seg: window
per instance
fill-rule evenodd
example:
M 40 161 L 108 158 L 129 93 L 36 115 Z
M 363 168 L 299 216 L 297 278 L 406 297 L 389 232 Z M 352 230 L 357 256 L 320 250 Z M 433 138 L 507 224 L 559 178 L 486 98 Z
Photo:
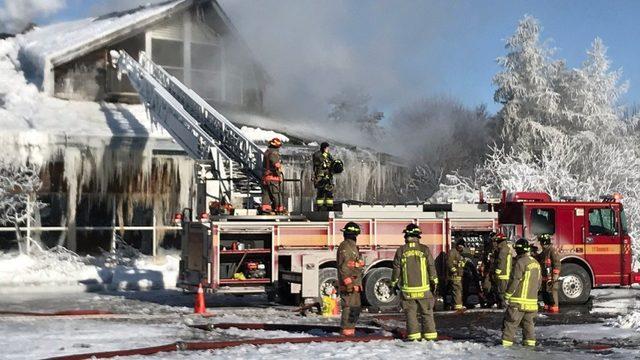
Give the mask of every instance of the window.
M 532 209 L 531 216 L 531 227 L 533 235 L 549 234 L 552 235 L 555 233 L 555 211 L 552 209 Z
M 152 41 L 152 60 L 159 65 L 174 68 L 182 68 L 184 65 L 183 60 L 183 43 L 179 41 L 162 39 L 154 39 Z
M 614 235 L 617 233 L 615 219 L 615 213 L 613 209 L 607 208 L 602 208 L 598 209 L 589 209 L 589 230 L 590 234 L 595 235 Z

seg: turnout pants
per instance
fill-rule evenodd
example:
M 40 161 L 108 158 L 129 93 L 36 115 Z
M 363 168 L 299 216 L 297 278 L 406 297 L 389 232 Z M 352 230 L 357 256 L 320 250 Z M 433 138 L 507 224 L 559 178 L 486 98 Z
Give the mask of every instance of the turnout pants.
M 550 281 L 543 285 L 543 299 L 546 304 L 551 307 L 555 307 L 559 306 L 558 292 L 559 290 L 559 281 Z
M 282 188 L 282 182 L 273 181 L 269 181 L 263 184 L 262 205 L 261 210 L 264 212 L 283 212 L 284 210 Z
M 458 310 L 463 308 L 463 293 L 462 280 L 460 279 L 454 279 L 456 280 L 451 280 L 451 287 L 453 302 L 453 306 L 455 310 Z
M 348 329 L 354 329 L 359 318 L 360 313 L 361 309 L 361 300 L 359 292 L 343 292 L 340 294 L 341 300 L 341 327 L 343 330 Z
M 316 209 L 319 211 L 329 211 L 333 209 L 334 202 L 333 195 L 333 191 L 334 187 L 330 179 L 324 179 L 319 181 L 316 187 L 317 194 L 316 197 Z
M 501 280 L 496 277 L 494 281 L 495 281 L 495 292 L 497 299 L 498 307 L 501 308 L 505 308 L 506 306 L 505 295 L 507 289 L 508 281 L 506 280 Z
M 429 291 L 427 295 L 424 299 L 402 299 L 402 307 L 406 315 L 407 337 L 408 340 L 418 340 L 422 338 L 428 340 L 437 340 L 437 334 L 434 320 L 433 309 L 435 300 L 432 294 Z
M 504 346 L 509 346 L 513 344 L 518 327 L 522 328 L 523 338 L 523 345 L 528 346 L 535 346 L 536 342 L 535 333 L 535 319 L 537 315 L 537 311 L 529 312 L 520 311 L 517 306 L 512 305 L 507 308 L 503 322 L 502 331 L 503 331 L 502 340 Z

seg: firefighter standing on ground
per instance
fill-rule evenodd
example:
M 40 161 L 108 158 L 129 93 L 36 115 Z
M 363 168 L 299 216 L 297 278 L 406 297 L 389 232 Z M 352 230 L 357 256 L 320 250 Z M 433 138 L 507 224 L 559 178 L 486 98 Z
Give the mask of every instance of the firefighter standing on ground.
M 503 331 L 502 340 L 503 346 L 512 346 L 518 327 L 522 327 L 523 337 L 523 345 L 528 346 L 535 346 L 536 342 L 535 335 L 535 319 L 537 315 L 538 306 L 537 302 L 538 294 L 541 282 L 541 271 L 539 263 L 530 254 L 530 245 L 526 239 L 519 239 L 516 243 L 515 247 L 517 255 L 513 271 L 511 275 L 505 297 L 508 302 L 508 306 L 504 316 L 502 331 Z
M 283 168 L 280 157 L 279 150 L 282 144 L 280 138 L 274 138 L 269 142 L 268 149 L 264 152 L 263 163 L 263 175 L 262 179 L 263 190 L 261 212 L 267 214 L 286 214 L 283 201 Z
M 360 233 L 360 228 L 358 224 L 353 222 L 348 222 L 342 230 L 344 240 L 339 246 L 337 256 L 339 291 L 341 302 L 341 334 L 345 336 L 355 336 L 355 329 L 361 310 L 361 302 L 362 282 L 365 264 L 360 254 L 356 243 L 357 237 Z
M 484 303 L 486 307 L 492 307 L 496 300 L 495 292 L 496 290 L 494 285 L 493 287 L 493 276 L 495 265 L 495 259 L 497 255 L 497 244 L 496 233 L 491 233 L 489 241 L 485 244 L 482 268 L 482 288 L 484 299 Z
M 500 233 L 496 235 L 496 239 L 498 246 L 498 256 L 497 254 L 494 270 L 494 280 L 495 292 L 499 308 L 506 308 L 505 295 L 512 268 L 512 248 L 504 234 Z
M 329 151 L 329 145 L 326 141 L 320 145 L 320 149 L 312 155 L 314 172 L 313 181 L 317 192 L 316 201 L 316 210 L 321 211 L 329 211 L 333 209 L 334 202 L 333 195 L 334 188 L 333 175 L 343 172 L 343 163 L 339 160 L 334 160 Z
M 409 224 L 404 231 L 405 244 L 396 250 L 393 265 L 392 284 L 394 288 L 398 286 L 402 294 L 402 306 L 407 318 L 407 339 L 416 341 L 421 339 L 430 340 L 437 340 L 437 334 L 433 314 L 433 309 L 435 300 L 431 290 L 437 288 L 438 280 L 433 258 L 428 247 L 419 243 L 421 236 L 421 229 L 416 224 Z
M 539 259 L 542 270 L 542 278 L 543 282 L 542 292 L 546 310 L 552 313 L 559 313 L 559 307 L 558 293 L 559 283 L 559 279 L 561 268 L 560 256 L 552 244 L 551 234 L 541 234 L 538 238 L 543 250 L 539 255 Z
M 465 245 L 464 239 L 460 238 L 455 241 L 455 247 L 452 247 L 447 258 L 447 268 L 449 276 L 449 283 L 453 299 L 454 309 L 459 311 L 463 311 L 463 293 L 462 282 L 464 270 L 467 261 L 463 258 L 463 253 Z

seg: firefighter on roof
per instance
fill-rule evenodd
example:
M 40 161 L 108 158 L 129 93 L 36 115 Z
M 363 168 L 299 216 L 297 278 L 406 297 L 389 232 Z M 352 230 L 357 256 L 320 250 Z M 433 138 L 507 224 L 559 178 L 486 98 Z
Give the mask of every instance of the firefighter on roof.
M 426 245 L 420 244 L 421 232 L 420 228 L 414 224 L 408 224 L 404 231 L 405 244 L 397 249 L 393 263 L 392 286 L 400 288 L 402 299 L 402 306 L 407 318 L 407 339 L 417 341 L 422 339 L 429 340 L 437 340 L 437 335 L 433 313 L 433 309 L 435 300 L 431 290 L 437 288 L 438 280 L 433 258 L 429 249 Z
M 334 186 L 333 181 L 333 175 L 343 172 L 343 163 L 339 160 L 334 160 L 329 151 L 329 145 L 326 141 L 320 145 L 320 149 L 313 154 L 313 164 L 314 174 L 313 176 L 314 186 L 317 192 L 316 201 L 316 210 L 321 211 L 329 211 L 333 209 L 334 200 L 333 197 Z
M 455 246 L 451 248 L 447 258 L 447 268 L 449 276 L 449 284 L 453 300 L 453 308 L 461 313 L 464 310 L 463 303 L 463 293 L 462 282 L 466 260 L 463 256 L 463 254 L 465 247 L 465 242 L 463 238 L 458 238 L 455 243 Z
M 560 256 L 552 244 L 551 234 L 541 234 L 538 238 L 543 250 L 538 256 L 542 270 L 542 278 L 543 282 L 542 292 L 546 310 L 552 313 L 559 313 L 559 307 L 558 293 L 559 283 L 559 279 L 561 268 Z
M 355 327 L 359 317 L 361 309 L 361 292 L 363 291 L 362 284 L 365 263 L 363 260 L 356 244 L 357 237 L 361 231 L 359 225 L 353 222 L 348 222 L 342 230 L 344 239 L 340 244 L 337 253 L 338 277 L 341 302 L 341 334 L 345 336 L 355 336 Z
M 496 235 L 496 240 L 498 245 L 497 252 L 497 256 L 495 260 L 494 273 L 494 280 L 495 292 L 499 308 L 506 308 L 505 294 L 512 269 L 512 248 L 505 235 L 501 233 Z
M 515 248 L 517 255 L 513 271 L 511 275 L 505 297 L 508 302 L 508 306 L 504 316 L 502 331 L 503 331 L 502 342 L 503 346 L 512 346 L 518 327 L 521 327 L 523 332 L 523 345 L 528 346 L 536 346 L 535 331 L 535 319 L 537 315 L 538 306 L 537 302 L 541 281 L 541 271 L 539 263 L 530 255 L 530 245 L 526 239 L 522 238 L 516 242 Z
M 268 214 L 286 214 L 283 201 L 283 191 L 282 187 L 283 181 L 283 168 L 280 157 L 279 149 L 283 142 L 278 138 L 274 138 L 269 142 L 268 149 L 264 152 L 263 165 L 263 174 L 262 181 L 263 189 L 261 213 Z

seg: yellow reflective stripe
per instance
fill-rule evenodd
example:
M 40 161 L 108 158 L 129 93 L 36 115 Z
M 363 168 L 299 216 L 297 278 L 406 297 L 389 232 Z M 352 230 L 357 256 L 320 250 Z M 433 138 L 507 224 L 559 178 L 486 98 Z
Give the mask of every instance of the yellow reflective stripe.
M 512 296 L 512 294 L 510 293 L 505 293 L 505 299 L 507 299 L 507 300 L 511 298 Z
M 527 346 L 535 346 L 536 344 L 536 340 L 524 340 L 524 345 Z
M 498 275 L 498 279 L 501 280 L 509 280 L 509 275 Z
M 317 199 L 316 201 L 317 202 L 315 203 L 320 205 L 324 204 L 324 200 L 322 199 Z
M 522 288 L 520 295 L 521 298 L 526 298 L 527 294 L 528 294 L 527 290 L 528 290 L 531 272 L 529 268 L 527 267 L 525 274 L 524 280 L 521 284 Z
M 403 285 L 401 289 L 404 292 L 423 292 L 431 290 L 429 285 L 423 286 L 413 287 L 405 286 Z
M 462 309 L 463 307 L 464 306 L 460 304 L 456 304 L 454 307 L 454 309 Z
M 510 302 L 514 303 L 523 304 L 537 304 L 537 299 L 531 299 L 516 297 L 510 297 Z
M 423 338 L 427 339 L 428 340 L 433 340 L 437 339 L 437 332 L 433 332 L 431 333 L 424 333 L 422 334 Z
M 420 258 L 421 282 L 423 287 L 428 287 L 428 280 L 426 272 L 426 260 L 423 255 Z
M 407 339 L 412 340 L 418 340 L 422 338 L 421 333 L 412 333 L 414 334 L 409 334 L 407 335 Z
M 507 279 L 510 275 L 511 271 L 511 266 L 512 258 L 511 253 L 510 251 L 507 257 L 507 264 L 506 273 Z
M 402 264 L 403 283 L 403 286 L 408 283 L 407 271 L 406 266 L 406 257 L 403 256 L 401 260 Z
M 334 200 L 332 199 L 327 199 L 325 200 L 326 204 L 332 205 L 334 202 Z
M 497 269 L 496 268 L 495 273 L 499 275 L 500 273 L 501 275 L 502 271 L 501 269 Z
M 453 276 L 452 279 L 454 281 L 461 281 L 462 279 L 462 277 L 458 276 Z
M 437 285 L 439 280 L 438 279 L 437 277 L 434 277 L 430 280 L 436 285 Z
M 514 342 L 506 340 L 503 339 L 502 341 L 502 345 L 505 347 L 512 346 Z

